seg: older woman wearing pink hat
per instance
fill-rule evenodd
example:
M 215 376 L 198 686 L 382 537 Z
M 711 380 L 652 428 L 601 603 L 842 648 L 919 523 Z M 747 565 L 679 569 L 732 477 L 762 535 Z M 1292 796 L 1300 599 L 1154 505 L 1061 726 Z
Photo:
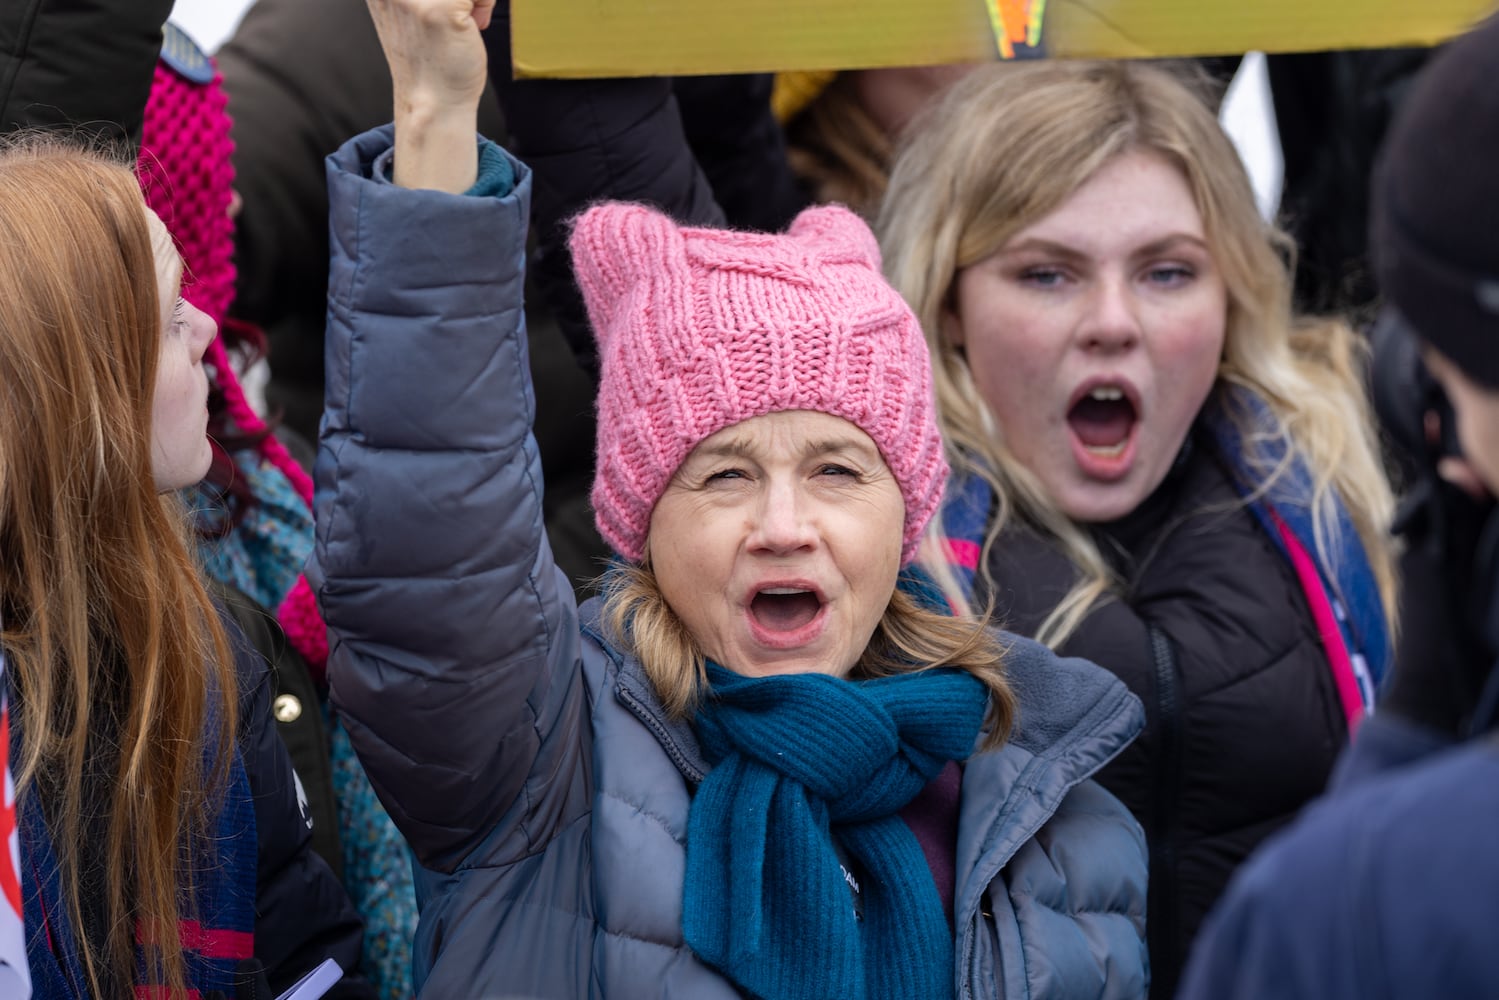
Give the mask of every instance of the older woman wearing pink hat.
M 530 171 L 473 134 L 489 6 L 468 0 L 374 0 L 372 7 L 396 82 L 396 127 L 357 137 L 330 160 L 333 218 L 328 404 L 318 460 L 318 543 L 310 573 L 332 632 L 332 691 L 373 781 L 420 861 L 416 976 L 422 996 L 631 997 L 1127 997 L 1145 992 L 1143 835 L 1119 803 L 1089 780 L 1141 727 L 1139 702 L 1105 672 L 949 613 L 915 563 L 947 471 L 934 416 L 929 363 L 916 317 L 880 276 L 878 248 L 865 225 L 841 207 L 810 209 L 783 236 L 684 228 L 643 205 L 600 204 L 577 221 L 571 248 L 602 357 L 595 508 L 600 529 L 619 554 L 598 598 L 578 608 L 545 539 L 521 308 Z

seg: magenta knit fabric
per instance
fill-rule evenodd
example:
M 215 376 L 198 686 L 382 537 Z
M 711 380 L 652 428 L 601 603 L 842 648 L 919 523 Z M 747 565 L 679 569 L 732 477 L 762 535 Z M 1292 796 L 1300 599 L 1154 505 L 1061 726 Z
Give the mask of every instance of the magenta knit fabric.
M 177 242 L 185 263 L 183 296 L 222 325 L 234 296 L 233 222 L 228 213 L 234 176 L 227 99 L 218 73 L 208 86 L 191 82 L 158 61 L 145 111 L 139 172 L 148 204 L 161 218 Z
M 233 222 L 228 213 L 233 191 L 231 122 L 220 73 L 206 86 L 187 80 L 163 62 L 157 64 L 145 113 L 138 173 L 147 204 L 158 214 L 177 244 L 184 261 L 183 297 L 210 316 L 222 330 L 234 297 Z M 320 676 L 327 657 L 326 629 L 306 580 L 301 576 L 277 612 L 289 640 Z M 228 416 L 242 433 L 257 433 L 266 427 L 246 399 L 219 337 L 209 345 L 206 359 L 225 398 Z M 313 490 L 311 478 L 272 434 L 258 444 L 259 455 L 281 472 L 311 509 Z
M 679 465 L 699 442 L 725 427 L 769 412 L 815 410 L 848 420 L 872 437 L 899 484 L 905 501 L 904 562 L 913 559 L 923 529 L 938 504 L 948 471 L 935 418 L 928 351 L 917 318 L 881 275 L 878 245 L 865 223 L 841 206 L 820 206 L 801 212 L 785 235 L 677 227 L 668 217 L 643 205 L 606 202 L 581 215 L 570 240 L 574 266 L 599 347 L 602 374 L 598 396 L 597 467 L 592 499 L 599 531 L 620 555 L 640 562 L 653 509 Z

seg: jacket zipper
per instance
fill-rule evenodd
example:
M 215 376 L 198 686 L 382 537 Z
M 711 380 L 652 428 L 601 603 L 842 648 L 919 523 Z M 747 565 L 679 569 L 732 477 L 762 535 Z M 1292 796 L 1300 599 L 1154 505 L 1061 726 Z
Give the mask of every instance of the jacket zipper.
M 1147 940 L 1150 953 L 1159 956 L 1170 954 L 1177 935 L 1176 892 L 1177 834 L 1175 812 L 1179 797 L 1182 753 L 1182 712 L 1177 659 L 1169 638 L 1156 625 L 1146 625 L 1155 676 L 1158 742 L 1152 800 L 1152 827 L 1149 842 L 1149 863 L 1148 906 L 1153 918 L 1147 922 Z M 1155 988 L 1158 983 L 1152 982 L 1152 995 L 1162 995 Z M 1160 983 L 1173 990 L 1175 984 Z
M 615 683 L 614 688 L 618 698 L 653 734 L 669 758 L 694 789 L 705 779 L 707 773 L 682 751 L 674 736 L 655 711 L 645 703 L 624 683 Z M 622 672 L 625 668 L 616 652 L 604 639 L 600 632 L 585 623 L 581 629 L 584 634 L 594 639 L 600 647 L 613 661 L 618 672 Z
M 706 774 L 683 754 L 671 733 L 628 687 L 621 685 L 615 689 L 619 698 L 653 734 L 668 757 L 694 788 L 702 783 Z

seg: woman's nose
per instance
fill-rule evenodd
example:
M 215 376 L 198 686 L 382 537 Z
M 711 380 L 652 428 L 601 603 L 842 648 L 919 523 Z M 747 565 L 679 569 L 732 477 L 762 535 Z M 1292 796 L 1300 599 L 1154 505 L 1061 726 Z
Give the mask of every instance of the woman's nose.
M 767 483 L 755 513 L 755 520 L 749 539 L 750 549 L 773 554 L 785 554 L 816 546 L 816 534 L 809 513 L 807 499 L 793 483 Z
M 1141 326 L 1136 301 L 1127 279 L 1123 277 L 1107 276 L 1099 279 L 1088 304 L 1088 309 L 1079 328 L 1079 339 L 1085 350 L 1108 352 L 1128 351 L 1138 345 L 1141 334 Z
M 184 302 L 184 306 L 188 311 L 191 349 L 194 360 L 200 360 L 218 333 L 218 327 L 213 318 L 190 302 Z

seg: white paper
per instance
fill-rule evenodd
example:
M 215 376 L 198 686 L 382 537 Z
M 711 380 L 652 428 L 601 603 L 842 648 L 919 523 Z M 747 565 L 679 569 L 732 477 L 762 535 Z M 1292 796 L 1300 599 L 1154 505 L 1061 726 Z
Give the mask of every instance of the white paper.
M 328 958 L 281 995 L 277 1000 L 317 1000 L 342 978 L 344 972 L 334 959 Z

